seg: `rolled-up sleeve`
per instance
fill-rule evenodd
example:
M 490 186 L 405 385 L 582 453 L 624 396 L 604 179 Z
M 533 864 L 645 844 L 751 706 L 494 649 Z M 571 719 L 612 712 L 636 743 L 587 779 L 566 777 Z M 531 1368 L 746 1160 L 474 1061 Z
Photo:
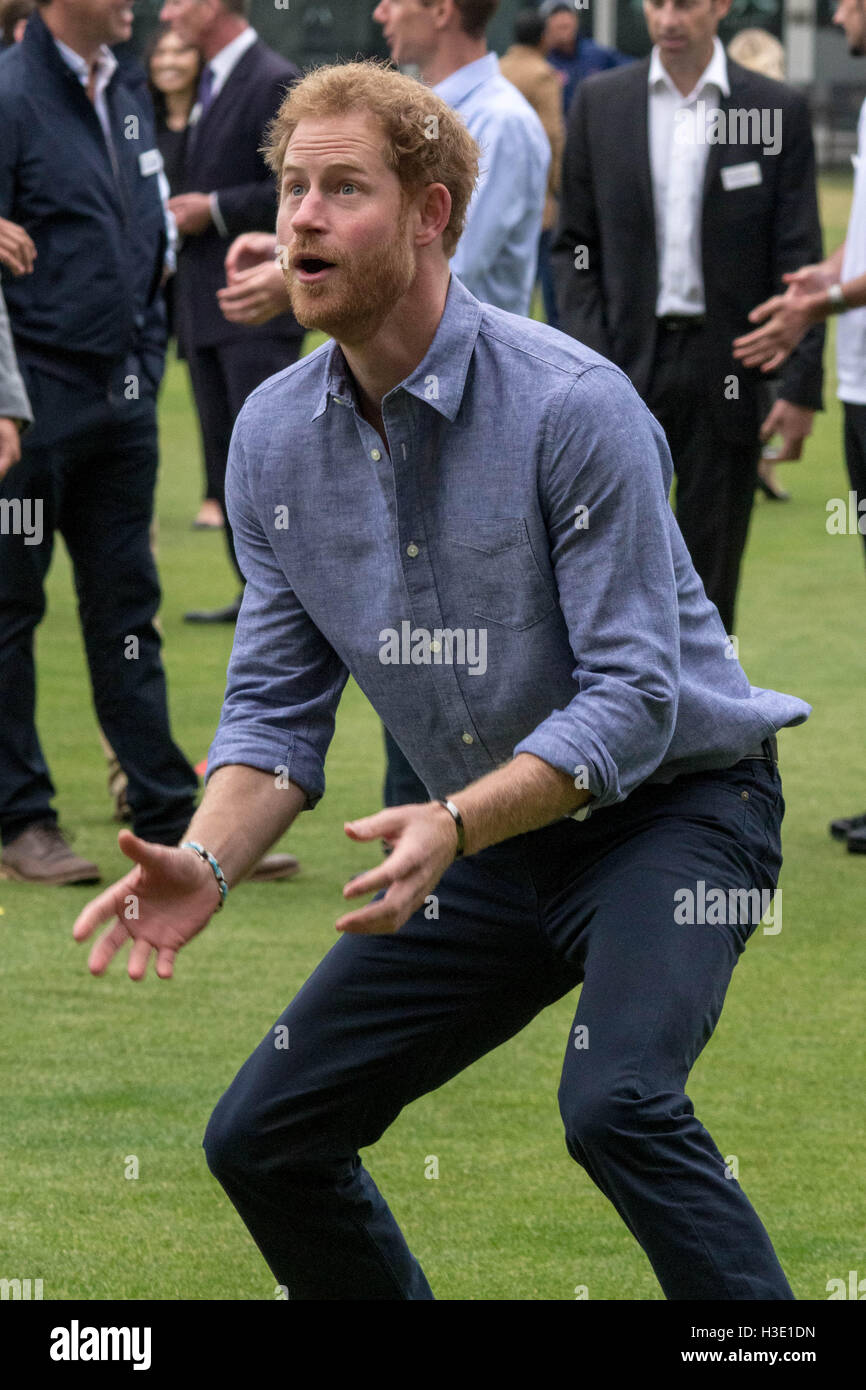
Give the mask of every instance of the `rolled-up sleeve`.
M 620 802 L 660 766 L 674 732 L 679 688 L 679 616 L 676 578 L 670 539 L 673 522 L 667 498 L 673 467 L 663 433 L 626 378 L 615 367 L 590 367 L 570 385 L 550 428 L 544 455 L 549 464 L 542 485 L 552 562 L 575 665 L 576 696 L 565 707 L 554 711 L 513 749 L 515 754 L 528 751 L 569 775 L 591 792 L 593 808 Z
M 208 757 L 207 776 L 225 764 L 244 764 L 295 782 L 308 794 L 305 809 L 312 809 L 325 792 L 324 762 L 334 731 L 336 711 L 349 671 L 301 605 L 277 559 L 263 520 L 253 505 L 244 449 L 244 414 L 242 410 L 234 429 L 227 468 L 226 499 L 238 560 L 246 581 L 227 677 L 227 688 L 220 720 Z

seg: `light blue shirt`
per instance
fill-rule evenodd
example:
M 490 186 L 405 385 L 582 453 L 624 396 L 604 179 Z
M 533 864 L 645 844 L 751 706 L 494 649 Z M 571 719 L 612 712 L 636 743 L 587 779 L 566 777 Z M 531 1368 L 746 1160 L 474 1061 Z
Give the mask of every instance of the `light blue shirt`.
M 350 672 L 434 797 L 450 795 L 524 751 L 543 759 L 591 791 L 591 810 L 619 802 L 646 780 L 668 782 L 678 774 L 731 766 L 779 728 L 804 721 L 811 709 L 799 698 L 750 686 L 693 566 L 667 500 L 673 468 L 663 432 L 622 371 L 581 344 L 548 326 L 479 303 L 452 273 L 443 315 L 425 359 L 381 402 L 387 444 L 363 417 L 343 353 L 333 339 L 263 384 L 247 399 L 234 426 L 225 492 L 239 563 L 247 579 L 233 646 L 221 719 L 208 758 L 208 777 L 223 764 L 245 764 L 297 783 L 313 806 L 325 790 L 324 768 L 339 699 Z
M 514 313 L 528 315 L 530 311 L 551 155 L 550 144 L 538 115 L 515 86 L 501 75 L 496 54 L 491 53 L 460 68 L 432 89 L 460 115 L 482 151 L 478 183 L 469 206 L 465 228 L 451 263 L 452 270 L 479 300 Z

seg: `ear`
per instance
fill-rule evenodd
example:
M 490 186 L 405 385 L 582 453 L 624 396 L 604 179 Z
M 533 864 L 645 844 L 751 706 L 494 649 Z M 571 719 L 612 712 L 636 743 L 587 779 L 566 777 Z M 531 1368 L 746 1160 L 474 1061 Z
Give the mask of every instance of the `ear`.
M 444 184 L 436 183 L 427 186 L 416 196 L 416 211 L 418 219 L 418 225 L 415 236 L 415 244 L 422 246 L 430 245 L 439 237 L 447 226 L 450 218 L 452 202 L 450 193 Z

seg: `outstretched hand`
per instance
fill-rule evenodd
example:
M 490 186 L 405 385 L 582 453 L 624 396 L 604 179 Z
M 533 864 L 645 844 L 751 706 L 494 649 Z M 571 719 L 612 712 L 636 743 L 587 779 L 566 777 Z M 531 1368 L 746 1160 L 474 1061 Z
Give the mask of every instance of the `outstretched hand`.
M 88 904 L 73 925 L 73 937 L 78 942 L 86 941 L 100 924 L 113 920 L 111 928 L 93 945 L 88 963 L 91 974 L 101 975 L 128 938 L 133 943 L 128 962 L 129 979 L 138 980 L 146 975 L 152 952 L 156 952 L 156 976 L 171 979 L 176 953 L 202 930 L 219 905 L 220 895 L 212 869 L 191 851 L 146 842 L 125 829 L 118 834 L 118 846 L 136 867 Z
M 389 808 L 372 816 L 344 825 L 346 835 L 357 841 L 383 839 L 394 848 L 381 865 L 352 879 L 343 889 L 344 898 L 351 898 L 386 889 L 384 897 L 342 917 L 335 924 L 338 931 L 363 934 L 392 933 L 398 930 L 424 902 L 456 855 L 457 831 L 450 813 L 438 803 L 421 803 Z
M 792 285 L 785 295 L 775 296 L 755 307 L 748 315 L 750 322 L 763 325 L 752 332 L 734 339 L 733 356 L 749 368 L 758 367 L 765 373 L 776 370 L 787 358 L 814 322 L 810 312 L 824 300 L 824 293 L 810 295 L 802 294 Z

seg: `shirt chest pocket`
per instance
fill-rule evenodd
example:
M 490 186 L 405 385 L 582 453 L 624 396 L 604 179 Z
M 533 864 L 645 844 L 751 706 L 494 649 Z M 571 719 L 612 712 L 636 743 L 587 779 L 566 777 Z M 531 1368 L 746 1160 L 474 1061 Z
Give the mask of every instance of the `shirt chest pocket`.
M 449 589 L 454 593 L 461 608 L 469 610 L 473 616 L 518 631 L 526 629 L 538 623 L 557 607 L 557 599 L 542 574 L 535 559 L 525 523 L 520 517 L 468 524 L 463 528 L 449 527 L 444 538 Z

